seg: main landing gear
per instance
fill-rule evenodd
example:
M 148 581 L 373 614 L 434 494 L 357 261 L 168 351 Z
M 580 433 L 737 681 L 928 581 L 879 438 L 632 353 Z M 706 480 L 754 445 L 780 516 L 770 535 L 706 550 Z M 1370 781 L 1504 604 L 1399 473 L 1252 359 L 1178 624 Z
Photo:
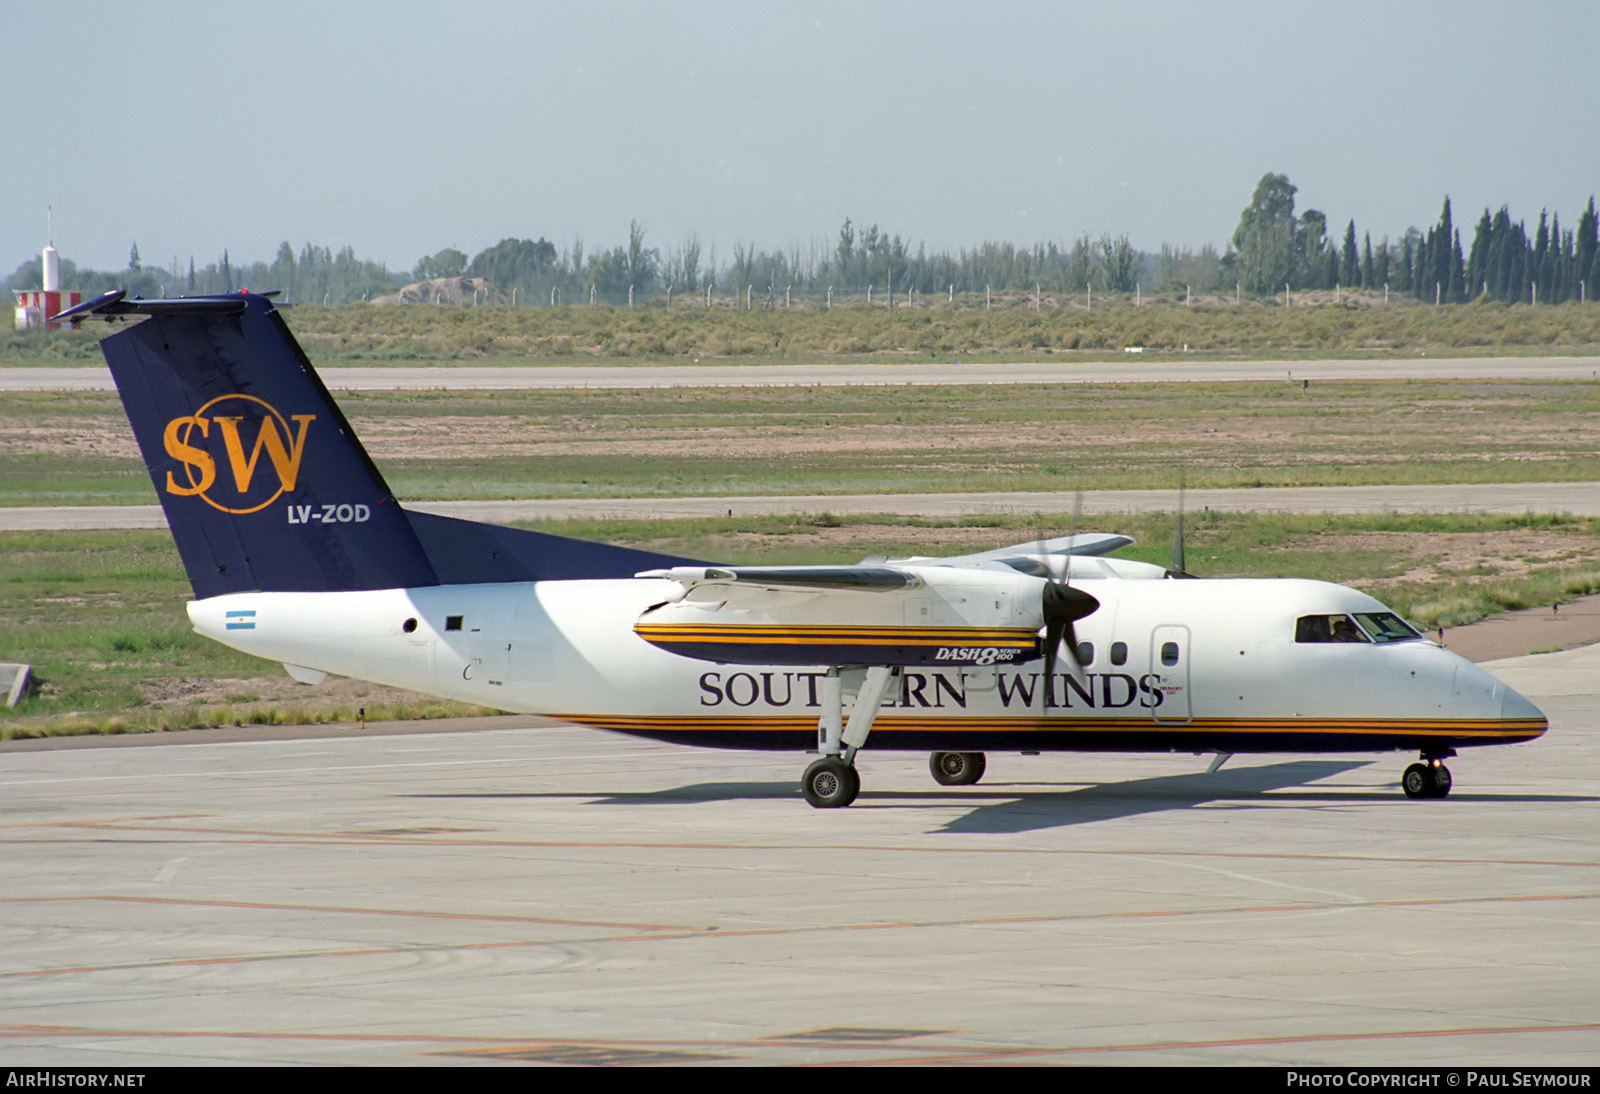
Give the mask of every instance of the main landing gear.
M 930 755 L 929 768 L 934 780 L 943 786 L 959 786 L 976 784 L 982 777 L 986 768 L 986 758 L 983 752 L 935 752 Z
M 855 800 L 860 788 L 859 774 L 853 765 L 845 762 L 838 756 L 824 756 L 807 767 L 802 779 L 802 792 L 808 803 L 817 808 L 832 808 L 848 806 Z
M 831 668 L 821 680 L 822 713 L 818 729 L 818 746 L 823 755 L 807 767 L 801 780 L 801 790 L 807 802 L 816 808 L 836 808 L 848 806 L 855 800 L 860 788 L 859 775 L 854 765 L 855 756 L 866 741 L 881 705 L 903 673 L 901 666 L 873 666 L 866 669 L 846 726 L 842 713 L 843 691 L 842 668 Z
M 1413 798 L 1443 798 L 1448 795 L 1452 785 L 1451 771 L 1442 763 L 1443 757 L 1429 757 L 1424 755 L 1421 762 L 1408 766 L 1402 775 L 1402 787 L 1407 796 Z

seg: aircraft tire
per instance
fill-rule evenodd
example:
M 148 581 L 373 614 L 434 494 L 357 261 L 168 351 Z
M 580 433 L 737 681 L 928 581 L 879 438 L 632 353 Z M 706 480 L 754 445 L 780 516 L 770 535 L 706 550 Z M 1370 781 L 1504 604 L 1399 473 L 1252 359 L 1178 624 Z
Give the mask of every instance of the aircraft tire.
M 859 774 L 853 766 L 834 756 L 825 756 L 808 766 L 802 778 L 802 793 L 809 804 L 816 808 L 839 808 L 848 806 L 855 800 L 860 788 Z
M 946 786 L 974 785 L 981 779 L 986 769 L 986 755 L 981 752 L 935 752 L 930 755 L 929 766 L 930 772 L 937 783 Z
M 1407 796 L 1414 798 L 1442 798 L 1447 796 L 1453 783 L 1449 769 L 1442 764 L 1434 764 L 1417 763 L 1407 767 L 1402 777 L 1402 786 Z
M 1431 796 L 1433 781 L 1430 769 L 1427 765 L 1418 763 L 1407 766 L 1402 777 L 1402 787 L 1407 796 L 1413 798 L 1425 798 Z
M 1448 795 L 1453 784 L 1453 780 L 1449 769 L 1442 764 L 1432 768 L 1432 790 L 1431 797 L 1443 798 Z

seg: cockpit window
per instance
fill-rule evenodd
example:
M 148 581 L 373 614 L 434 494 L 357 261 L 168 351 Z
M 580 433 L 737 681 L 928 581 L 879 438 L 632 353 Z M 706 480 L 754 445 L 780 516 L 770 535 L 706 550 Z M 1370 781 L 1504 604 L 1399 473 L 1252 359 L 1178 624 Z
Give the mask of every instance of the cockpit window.
M 1295 642 L 1300 643 L 1387 643 L 1421 638 L 1417 631 L 1392 612 L 1358 613 L 1304 616 L 1297 620 Z
M 1344 614 L 1301 616 L 1297 621 L 1295 642 L 1300 643 L 1364 643 L 1370 640 L 1350 615 Z
M 1422 636 L 1401 618 L 1390 612 L 1377 612 L 1373 613 L 1355 613 L 1355 619 L 1370 636 L 1374 642 L 1381 643 L 1418 639 Z

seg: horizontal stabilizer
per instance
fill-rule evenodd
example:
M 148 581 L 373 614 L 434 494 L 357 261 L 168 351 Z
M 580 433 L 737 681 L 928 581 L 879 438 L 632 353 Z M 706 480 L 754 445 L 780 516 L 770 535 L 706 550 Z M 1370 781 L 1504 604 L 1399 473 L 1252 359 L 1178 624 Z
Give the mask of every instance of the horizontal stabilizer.
M 50 319 L 52 323 L 63 320 L 78 320 L 93 315 L 109 320 L 132 315 L 149 316 L 153 315 L 206 312 L 217 313 L 236 313 L 244 311 L 247 305 L 247 295 L 273 296 L 277 293 L 249 294 L 244 293 L 151 300 L 139 298 L 127 299 L 127 290 L 115 290 L 65 310 Z
M 978 553 L 947 558 L 942 561 L 948 564 L 960 564 L 990 562 L 1005 562 L 1012 559 L 1037 559 L 1046 556 L 1071 556 L 1086 557 L 1103 556 L 1135 542 L 1131 537 L 1118 534 L 1094 532 L 1077 534 L 1017 544 Z

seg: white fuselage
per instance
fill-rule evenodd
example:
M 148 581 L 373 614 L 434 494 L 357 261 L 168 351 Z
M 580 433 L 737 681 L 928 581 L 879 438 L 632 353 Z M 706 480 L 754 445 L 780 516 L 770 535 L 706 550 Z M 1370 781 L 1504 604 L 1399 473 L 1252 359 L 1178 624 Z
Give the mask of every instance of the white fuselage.
M 1045 705 L 1041 659 L 1008 666 L 908 668 L 878 719 L 872 747 L 919 747 L 971 738 L 968 747 L 1197 748 L 1270 751 L 1411 748 L 1431 740 L 1457 746 L 1531 739 L 1544 731 L 1544 718 L 1532 704 L 1479 668 L 1422 637 L 1389 643 L 1297 644 L 1296 619 L 1308 614 L 1384 610 L 1372 597 L 1345 587 L 1305 580 L 1140 581 L 1109 578 L 1084 582 L 1101 607 L 1076 625 L 1076 639 L 1093 647 L 1083 666 L 1058 662 L 1052 707 Z M 516 712 L 545 714 L 591 725 L 712 745 L 793 748 L 815 737 L 824 667 L 719 664 L 666 652 L 636 636 L 632 627 L 646 609 L 670 598 L 680 587 L 661 578 L 433 587 L 334 593 L 239 593 L 192 602 L 188 610 L 197 632 L 243 651 L 294 665 Z

